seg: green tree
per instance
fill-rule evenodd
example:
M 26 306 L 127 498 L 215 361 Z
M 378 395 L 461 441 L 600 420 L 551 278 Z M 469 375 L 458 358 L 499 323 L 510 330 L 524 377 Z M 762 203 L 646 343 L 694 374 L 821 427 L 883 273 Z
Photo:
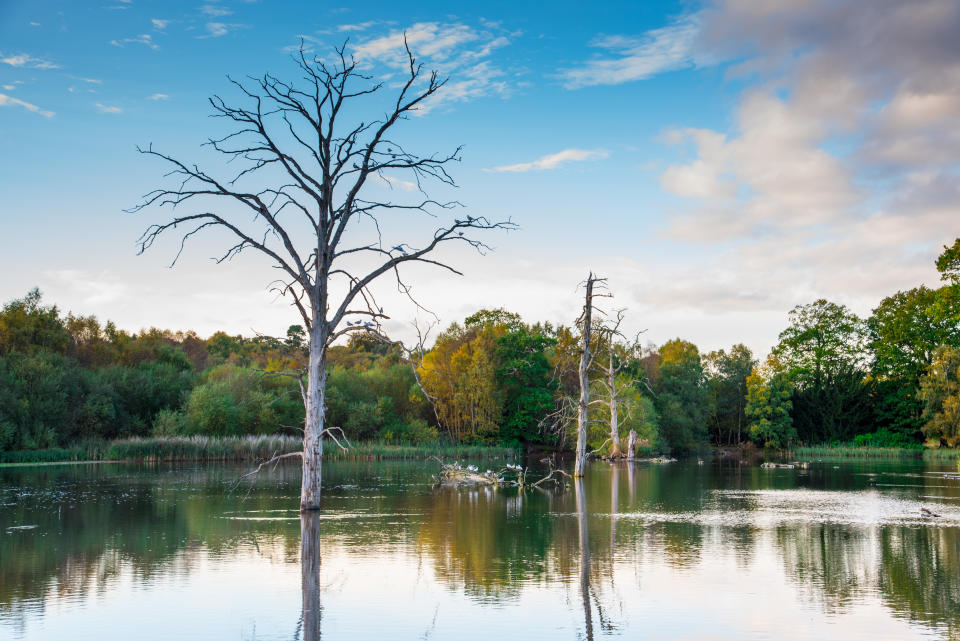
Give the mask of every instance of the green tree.
M 918 439 L 923 421 L 923 403 L 919 396 L 920 380 L 929 367 L 937 347 L 944 344 L 960 345 L 960 327 L 950 316 L 955 303 L 952 296 L 955 285 L 935 290 L 922 286 L 886 297 L 874 310 L 867 322 L 870 334 L 870 347 L 873 354 L 872 372 L 877 379 L 875 406 L 875 413 L 878 425 L 896 434 L 902 434 L 909 439 Z
M 937 270 L 940 272 L 942 280 L 955 285 L 960 285 L 960 238 L 957 238 L 951 247 L 944 246 L 944 250 L 938 257 L 936 264 Z
M 781 448 L 790 444 L 797 438 L 791 414 L 792 406 L 793 383 L 786 374 L 773 372 L 768 368 L 755 368 L 746 380 L 746 401 L 745 414 L 749 421 L 748 427 L 750 438 L 765 447 Z
M 943 292 L 922 286 L 906 291 L 902 291 L 886 298 L 875 308 L 867 323 L 869 329 L 870 347 L 873 354 L 873 370 L 876 375 L 900 380 L 916 385 L 930 364 L 937 347 L 945 344 L 954 345 L 960 342 L 960 327 L 937 313 L 937 302 L 943 298 Z
M 727 354 L 723 349 L 709 353 L 704 359 L 707 372 L 707 384 L 712 403 L 709 425 L 715 444 L 739 444 L 746 427 L 745 398 L 747 393 L 746 380 L 758 363 L 749 348 L 742 344 L 735 344 Z
M 671 450 L 682 453 L 696 450 L 706 442 L 708 437 L 707 428 L 708 398 L 703 367 L 698 349 L 693 343 L 675 338 L 659 348 L 659 384 L 657 390 L 656 405 L 660 420 L 660 434 Z
M 864 363 L 866 334 L 864 322 L 842 305 L 820 299 L 810 304 L 796 306 L 789 314 L 789 326 L 779 334 L 779 344 L 772 351 L 777 360 L 789 373 L 799 386 L 823 387 L 835 373 L 851 366 L 858 367 Z
M 544 442 L 544 434 L 540 427 L 542 420 L 552 410 L 554 394 L 557 388 L 546 352 L 557 343 L 556 339 L 521 324 L 517 325 L 498 338 L 496 350 L 497 358 L 496 374 L 503 390 L 503 417 L 501 422 L 499 439 L 501 443 Z
M 865 323 L 843 305 L 820 299 L 810 304 L 797 306 L 789 314 L 789 325 L 779 336 L 779 342 L 772 352 L 772 363 L 794 383 L 793 408 L 792 414 L 794 427 L 800 440 L 808 443 L 846 439 L 870 429 L 872 388 L 865 380 L 866 343 L 867 337 Z
M 928 439 L 939 444 L 944 443 L 950 447 L 957 447 L 960 443 L 960 351 L 950 346 L 942 346 L 935 351 L 930 368 L 921 382 L 921 397 L 925 404 L 924 411 L 925 424 L 923 430 Z
M 71 337 L 62 323 L 57 306 L 45 306 L 41 305 L 42 295 L 38 288 L 33 288 L 22 298 L 8 302 L 0 311 L 0 354 L 16 351 L 25 352 L 41 349 L 63 354 Z

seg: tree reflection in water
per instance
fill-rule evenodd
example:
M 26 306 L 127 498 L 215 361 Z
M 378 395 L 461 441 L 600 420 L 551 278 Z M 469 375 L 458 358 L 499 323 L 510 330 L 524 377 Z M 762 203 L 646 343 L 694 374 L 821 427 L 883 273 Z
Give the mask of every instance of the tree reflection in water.
M 300 514 L 301 528 L 301 540 L 300 553 L 302 604 L 301 615 L 303 636 L 301 641 L 319 641 L 321 637 L 321 628 L 322 610 L 320 581 L 321 561 L 321 540 L 320 511 L 309 511 Z
M 588 520 L 584 482 L 583 477 L 578 477 L 575 481 L 575 496 L 578 531 L 579 559 L 579 581 L 584 620 L 585 634 L 588 641 L 593 641 L 592 611 L 590 601 L 590 558 Z
M 230 491 L 241 468 L 193 467 L 71 466 L 0 470 L 0 632 L 47 639 L 22 622 L 43 620 L 66 604 L 75 609 L 95 595 L 107 605 L 132 584 L 144 598 L 159 598 L 171 577 L 185 585 L 209 579 L 224 564 L 236 568 L 289 568 L 291 593 L 301 590 L 277 627 L 289 633 L 299 614 L 298 641 L 320 639 L 322 606 L 326 605 L 326 637 L 339 639 L 338 619 L 371 607 L 361 590 L 372 582 L 353 570 L 355 559 L 385 570 L 395 582 L 383 596 L 397 605 L 400 618 L 412 594 L 404 586 L 414 586 L 445 607 L 437 615 L 431 602 L 415 625 L 437 627 L 441 637 L 452 615 L 525 603 L 533 595 L 568 593 L 569 624 L 588 639 L 637 630 L 638 620 L 655 632 L 669 614 L 645 608 L 673 589 L 681 606 L 708 607 L 716 601 L 710 581 L 724 575 L 724 590 L 750 590 L 765 579 L 784 584 L 785 595 L 836 621 L 868 604 L 882 606 L 885 617 L 960 639 L 960 530 L 956 516 L 960 487 L 938 478 L 919 481 L 916 468 L 881 492 L 870 488 L 857 467 L 800 473 L 714 465 L 593 464 L 584 478 L 565 489 L 520 493 L 514 488 L 431 488 L 431 469 L 421 463 L 330 465 L 329 512 L 300 516 L 296 510 L 298 470 L 279 468 L 248 490 Z M 835 510 L 874 492 L 866 506 L 909 505 L 912 511 L 922 496 L 940 496 L 944 519 L 864 523 L 825 518 L 811 504 Z M 344 579 L 345 583 L 321 599 L 321 535 L 327 573 Z M 778 612 L 783 605 L 762 594 L 746 606 Z M 543 624 L 544 611 L 524 610 L 532 628 Z M 230 617 L 211 603 L 204 615 L 209 619 Z

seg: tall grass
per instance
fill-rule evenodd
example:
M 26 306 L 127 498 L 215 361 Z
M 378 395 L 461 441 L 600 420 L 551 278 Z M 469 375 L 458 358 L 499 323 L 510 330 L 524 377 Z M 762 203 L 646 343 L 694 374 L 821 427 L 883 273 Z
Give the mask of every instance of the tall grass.
M 929 460 L 957 460 L 960 456 L 960 449 L 942 448 L 925 448 L 921 446 L 908 448 L 859 446 L 849 445 L 824 445 L 820 446 L 802 446 L 786 451 L 787 456 L 798 458 L 883 458 L 892 459 L 921 458 Z
M 111 441 L 91 441 L 80 443 L 73 447 L 30 451 L 0 452 L 0 463 L 60 462 L 77 461 L 250 461 L 263 460 L 278 455 L 298 451 L 302 448 L 302 439 L 296 436 L 274 435 L 236 437 L 214 437 L 200 436 L 178 437 L 136 438 Z M 364 459 L 412 459 L 432 457 L 461 459 L 476 458 L 507 458 L 518 454 L 517 450 L 504 447 L 468 445 L 444 443 L 412 445 L 366 442 L 355 443 L 345 451 L 328 442 L 324 451 L 324 459 L 333 460 Z
M 331 444 L 326 445 L 323 457 L 335 460 L 358 459 L 415 459 L 432 457 L 458 459 L 486 459 L 509 458 L 519 455 L 519 450 L 507 447 L 448 443 L 421 444 L 417 445 L 376 442 L 360 442 L 345 451 Z

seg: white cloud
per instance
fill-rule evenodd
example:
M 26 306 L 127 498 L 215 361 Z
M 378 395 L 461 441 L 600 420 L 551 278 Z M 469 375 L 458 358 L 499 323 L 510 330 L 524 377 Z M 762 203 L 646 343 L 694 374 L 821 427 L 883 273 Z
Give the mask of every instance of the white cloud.
M 610 155 L 604 150 L 567 149 L 553 154 L 549 154 L 531 162 L 495 167 L 484 171 L 499 172 L 519 172 L 538 171 L 554 169 L 563 164 L 571 162 L 577 162 L 604 159 Z
M 932 263 L 941 246 L 960 236 L 960 56 L 955 36 L 960 30 L 960 5 L 952 0 L 883 0 L 862 4 L 815 0 L 775 4 L 717 0 L 697 17 L 701 26 L 692 47 L 697 57 L 740 60 L 731 72 L 752 82 L 740 97 L 734 128 L 729 131 L 677 128 L 664 137 L 668 143 L 690 143 L 694 153 L 660 173 L 660 186 L 683 199 L 666 222 L 665 236 L 676 241 L 701 243 L 716 249 L 706 263 L 696 266 L 706 285 L 723 291 L 724 282 L 735 282 L 745 291 L 769 291 L 769 304 L 790 306 L 826 295 L 865 313 L 885 295 L 922 283 L 937 285 Z
M 398 178 L 380 174 L 374 174 L 375 180 L 385 186 L 392 189 L 397 189 L 409 192 L 416 191 L 418 188 L 416 183 Z
M 142 34 L 137 36 L 118 40 L 111 40 L 109 44 L 114 46 L 121 47 L 125 44 L 131 43 L 142 44 L 154 50 L 158 50 L 160 48 L 158 44 L 153 41 L 151 34 Z
M 198 36 L 202 38 L 205 37 L 212 38 L 221 37 L 230 33 L 230 31 L 246 27 L 246 25 L 233 23 L 209 22 L 205 24 L 208 34 L 207 36 Z
M 350 32 L 363 31 L 368 29 L 378 23 L 377 21 L 367 21 L 362 23 L 352 24 L 343 24 L 338 26 L 337 30 L 341 32 Z
M 0 107 L 5 106 L 18 106 L 47 118 L 52 118 L 55 114 L 53 111 L 45 110 L 31 103 L 0 93 Z
M 11 84 L 4 84 L 6 85 L 2 85 L 2 88 L 7 91 L 12 91 L 16 89 L 16 86 Z
M 169 99 L 169 95 L 162 93 L 155 93 L 148 97 L 147 100 L 158 101 L 164 101 Z
M 105 105 L 101 103 L 95 103 L 95 107 L 100 113 L 107 114 L 119 114 L 123 113 L 123 109 L 119 107 Z
M 69 291 L 85 305 L 92 307 L 112 302 L 125 300 L 130 292 L 130 286 L 116 279 L 113 275 L 106 272 L 95 274 L 79 270 L 49 270 L 42 273 L 44 279 L 52 289 Z
M 43 69 L 57 69 L 61 66 L 50 61 L 40 58 L 36 58 L 30 55 L 21 53 L 19 54 L 4 56 L 0 53 L 0 62 L 16 67 Z
M 233 11 L 224 7 L 221 7 L 213 5 L 205 5 L 201 7 L 201 12 L 208 16 L 215 17 L 220 17 L 234 14 Z
M 421 22 L 404 29 L 395 29 L 386 35 L 372 37 L 355 44 L 350 51 L 361 64 L 370 67 L 382 66 L 389 70 L 380 76 L 388 80 L 392 74 L 404 74 L 408 65 L 404 44 L 405 40 L 416 57 L 427 68 L 451 79 L 440 91 L 420 105 L 418 113 L 422 115 L 443 104 L 470 100 L 491 95 L 504 97 L 510 94 L 510 86 L 506 79 L 509 75 L 490 59 L 495 51 L 511 43 L 506 36 L 492 29 L 477 29 L 462 23 Z
M 559 72 L 566 88 L 573 89 L 597 85 L 613 85 L 648 78 L 656 74 L 692 66 L 697 63 L 693 47 L 698 31 L 698 25 L 695 18 L 687 16 L 668 26 L 652 30 L 638 37 L 616 35 L 599 38 L 590 44 L 606 53 Z
M 154 28 L 158 30 L 164 30 L 172 21 L 168 19 L 160 19 L 152 18 L 151 22 Z

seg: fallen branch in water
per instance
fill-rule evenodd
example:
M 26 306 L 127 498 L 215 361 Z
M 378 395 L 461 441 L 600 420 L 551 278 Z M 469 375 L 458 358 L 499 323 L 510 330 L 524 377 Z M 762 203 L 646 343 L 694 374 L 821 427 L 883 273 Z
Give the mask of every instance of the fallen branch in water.
M 530 484 L 526 481 L 530 469 L 517 465 L 508 464 L 498 471 L 488 470 L 481 472 L 477 466 L 473 465 L 462 466 L 459 462 L 445 463 L 437 457 L 429 457 L 440 463 L 441 469 L 437 478 L 438 484 L 466 485 L 491 485 L 499 487 L 517 487 L 522 490 L 531 487 L 538 487 L 547 482 L 552 482 L 558 485 L 562 483 L 560 476 L 572 478 L 568 473 L 560 469 L 552 468 L 549 474 L 535 483 Z
M 458 462 L 448 464 L 441 461 L 436 457 L 431 457 L 441 462 L 441 470 L 438 475 L 438 482 L 459 485 L 499 485 L 504 484 L 506 480 L 502 476 L 502 472 L 495 472 L 491 470 L 480 472 L 478 467 L 474 465 L 463 466 Z
M 551 481 L 558 485 L 560 485 L 562 481 L 559 477 L 555 477 L 555 475 L 561 475 L 567 478 L 572 478 L 572 476 L 563 470 L 555 467 L 549 474 L 532 485 L 532 487 L 537 487 L 546 482 Z

